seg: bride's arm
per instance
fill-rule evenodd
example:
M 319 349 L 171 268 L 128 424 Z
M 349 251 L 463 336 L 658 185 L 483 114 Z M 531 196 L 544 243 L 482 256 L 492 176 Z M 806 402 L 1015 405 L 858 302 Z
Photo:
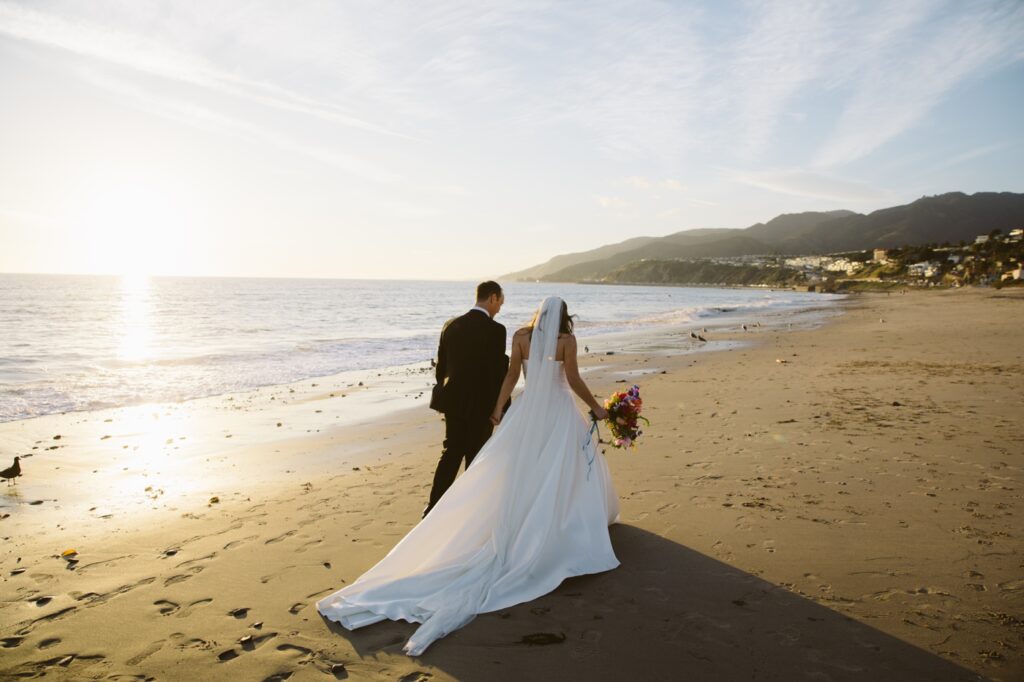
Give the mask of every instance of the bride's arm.
M 598 419 L 606 419 L 608 415 L 607 410 L 599 404 L 582 378 L 579 373 L 577 358 L 577 343 L 574 335 L 570 335 L 565 339 L 564 356 L 563 363 L 567 381 L 572 389 L 590 408 Z
M 495 406 L 490 419 L 492 424 L 496 425 L 500 423 L 503 413 L 503 407 L 509 399 L 514 388 L 519 379 L 522 365 L 522 352 L 520 346 L 519 340 L 520 335 L 517 333 L 513 339 L 511 351 L 510 363 Z

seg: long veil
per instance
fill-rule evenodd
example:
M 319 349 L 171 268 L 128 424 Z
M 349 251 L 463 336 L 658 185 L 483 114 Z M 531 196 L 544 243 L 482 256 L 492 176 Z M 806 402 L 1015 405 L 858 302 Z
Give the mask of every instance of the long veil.
M 420 605 L 437 608 L 408 641 L 404 650 L 412 656 L 420 653 L 435 640 L 463 626 L 482 610 L 492 590 L 503 587 L 499 584 L 508 557 L 531 553 L 524 544 L 541 543 L 545 539 L 520 533 L 533 502 L 532 492 L 536 490 L 538 474 L 543 475 L 545 463 L 539 459 L 546 451 L 543 444 L 556 416 L 550 408 L 561 369 L 554 357 L 561 320 L 562 299 L 551 296 L 542 301 L 533 329 L 527 366 L 525 390 L 512 406 L 495 433 L 475 459 L 473 467 L 479 467 L 492 457 L 508 458 L 503 468 L 506 479 L 494 501 L 496 513 L 491 540 L 473 560 L 470 568 L 427 604 Z

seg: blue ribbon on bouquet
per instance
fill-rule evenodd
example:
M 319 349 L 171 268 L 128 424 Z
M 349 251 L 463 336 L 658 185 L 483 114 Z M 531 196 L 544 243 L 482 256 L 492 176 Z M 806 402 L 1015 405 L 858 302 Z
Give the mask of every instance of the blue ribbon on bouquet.
M 596 457 L 596 448 L 595 446 L 593 455 L 587 457 L 587 449 L 592 443 L 593 434 L 598 431 L 598 440 L 600 443 L 600 435 L 598 427 L 598 422 L 596 416 L 591 412 L 592 425 L 588 434 L 587 439 L 582 448 L 588 466 L 587 477 L 588 482 L 589 480 L 593 462 Z

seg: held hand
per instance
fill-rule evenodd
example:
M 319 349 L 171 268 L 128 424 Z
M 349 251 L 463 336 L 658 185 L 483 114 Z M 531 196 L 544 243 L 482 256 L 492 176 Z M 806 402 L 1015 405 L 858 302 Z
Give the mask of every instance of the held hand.
M 496 409 L 494 413 L 490 417 L 490 421 L 493 426 L 498 426 L 502 418 L 502 412 L 500 409 Z
M 602 406 L 598 406 L 591 411 L 597 420 L 606 420 L 608 417 L 608 411 Z

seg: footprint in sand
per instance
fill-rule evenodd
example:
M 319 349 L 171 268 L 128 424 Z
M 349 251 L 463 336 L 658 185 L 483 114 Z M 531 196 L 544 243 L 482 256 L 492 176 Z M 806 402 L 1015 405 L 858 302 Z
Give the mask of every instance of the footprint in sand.
M 131 666 L 135 666 L 158 651 L 162 648 L 165 640 L 159 640 L 148 645 L 138 654 L 126 660 L 126 663 Z
M 160 615 L 168 616 L 176 612 L 180 609 L 180 605 L 171 601 L 160 599 L 152 604 L 157 607 Z
M 216 552 L 214 552 L 207 555 L 200 557 L 192 559 L 187 560 L 176 565 L 175 568 L 181 568 L 202 561 L 211 560 L 217 557 Z
M 0 645 L 3 648 L 14 648 L 20 645 L 24 638 L 25 637 L 15 636 L 13 637 L 7 637 L 0 640 Z
M 54 646 L 61 643 L 61 639 L 57 638 L 49 638 L 41 641 L 37 647 L 38 649 L 43 650 Z
M 302 602 L 295 602 L 289 609 L 289 613 L 295 615 L 308 606 L 308 603 Z M 334 588 L 329 588 L 321 590 L 306 595 L 306 599 L 312 599 L 331 592 Z
M 228 612 L 228 615 L 232 616 L 237 619 L 244 619 L 248 613 L 251 607 L 241 607 L 232 610 Z
M 237 540 L 231 541 L 225 544 L 222 549 L 227 550 L 233 549 L 241 545 L 258 538 L 258 535 L 253 535 Z
M 564 642 L 567 636 L 564 633 L 540 633 L 533 633 L 525 635 L 516 643 L 531 646 L 545 646 L 549 645 L 560 644 Z
M 206 650 L 213 649 L 214 643 L 198 638 L 193 638 L 183 644 L 179 644 L 177 648 L 181 649 L 192 648 Z
M 172 576 L 164 580 L 164 587 L 185 581 L 203 571 L 205 567 L 201 566 L 194 566 L 185 573 Z
M 239 641 L 240 646 L 246 651 L 253 651 L 267 641 L 277 636 L 278 633 L 274 632 L 270 632 L 259 636 L 247 635 L 241 638 Z
M 310 547 L 321 543 L 323 541 L 320 539 L 315 539 L 305 543 L 295 550 L 295 553 L 302 553 L 306 551 Z
M 277 650 L 281 652 L 295 655 L 300 659 L 299 663 L 305 663 L 312 659 L 314 654 L 312 650 L 308 648 L 288 643 L 284 643 L 277 646 Z
M 998 585 L 1001 590 L 1007 592 L 1015 592 L 1024 589 L 1024 579 L 1017 579 L 999 583 Z
M 192 610 L 199 607 L 205 606 L 213 602 L 213 598 L 205 598 L 190 603 L 180 611 L 177 615 L 178 618 L 183 618 L 191 615 Z
M 243 637 L 239 640 L 239 644 L 243 650 L 243 652 L 252 651 L 271 638 L 276 637 L 277 633 L 269 633 L 256 637 L 249 635 Z M 227 662 L 239 657 L 241 654 L 237 649 L 231 648 L 220 653 L 217 657 L 219 662 Z M 208 644 L 202 640 L 192 640 L 192 642 L 200 642 Z M 205 646 L 200 648 L 206 648 Z
M 294 530 L 290 530 L 280 535 L 269 539 L 265 541 L 265 544 L 272 544 L 280 542 L 293 535 L 298 531 Z
M 271 580 L 278 577 L 282 575 L 288 571 L 296 568 L 296 565 L 288 565 L 273 573 L 265 575 L 260 577 L 260 582 L 265 584 Z
M 399 682 L 428 682 L 432 678 L 432 674 L 420 671 L 416 671 L 406 675 L 399 679 Z

